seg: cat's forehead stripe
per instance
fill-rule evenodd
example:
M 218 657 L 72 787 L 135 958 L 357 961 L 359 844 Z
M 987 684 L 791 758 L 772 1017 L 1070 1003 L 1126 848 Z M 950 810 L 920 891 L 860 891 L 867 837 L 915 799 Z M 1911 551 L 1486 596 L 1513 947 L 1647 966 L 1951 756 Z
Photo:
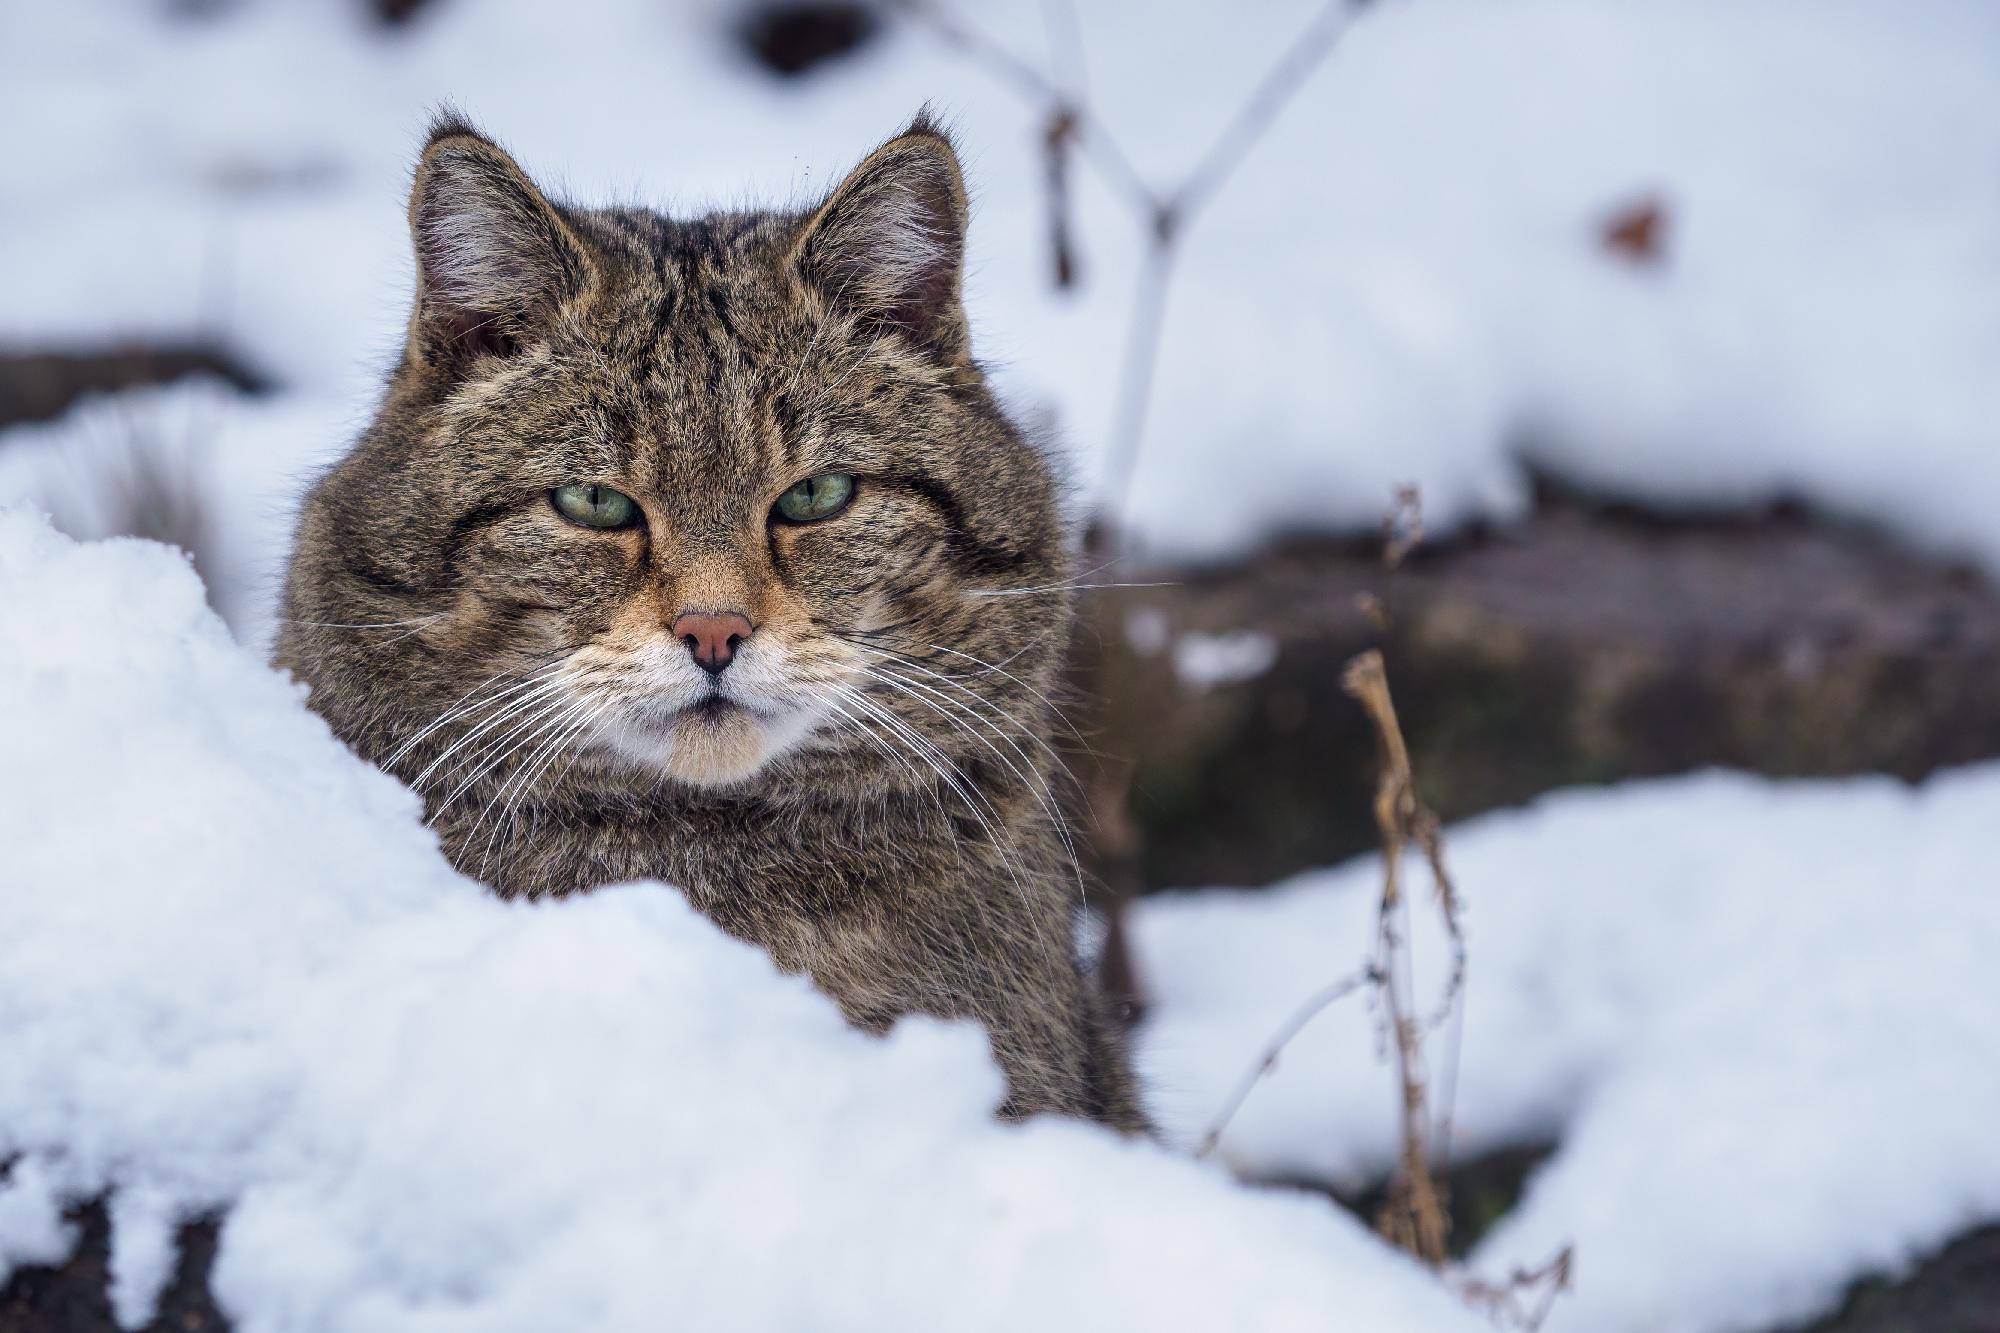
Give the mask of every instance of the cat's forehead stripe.
M 610 298 L 617 321 L 623 373 L 604 389 L 609 400 L 604 421 L 615 449 L 644 472 L 705 457 L 757 463 L 783 469 L 801 466 L 799 443 L 784 432 L 755 428 L 768 417 L 767 402 L 784 370 L 772 361 L 772 323 L 789 315 L 789 294 L 776 286 L 777 271 L 760 248 L 783 236 L 785 220 L 767 215 L 720 215 L 680 222 L 637 208 L 599 215 L 606 226 L 599 240 L 616 272 Z

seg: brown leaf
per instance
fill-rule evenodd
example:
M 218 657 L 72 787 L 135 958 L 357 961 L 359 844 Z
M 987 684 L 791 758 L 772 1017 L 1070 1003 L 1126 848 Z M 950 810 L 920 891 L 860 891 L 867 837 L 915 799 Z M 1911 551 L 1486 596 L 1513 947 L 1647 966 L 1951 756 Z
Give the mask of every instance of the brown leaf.
M 1665 201 L 1657 196 L 1646 196 L 1615 209 L 1599 225 L 1599 242 L 1606 252 L 1639 266 L 1654 267 L 1664 262 L 1670 214 Z

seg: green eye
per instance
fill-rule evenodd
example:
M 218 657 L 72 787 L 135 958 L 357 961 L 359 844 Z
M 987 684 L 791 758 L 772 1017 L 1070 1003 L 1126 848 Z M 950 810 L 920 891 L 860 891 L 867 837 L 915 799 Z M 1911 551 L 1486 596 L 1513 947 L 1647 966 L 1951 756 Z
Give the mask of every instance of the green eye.
M 593 485 L 574 484 L 556 488 L 551 495 L 553 505 L 565 518 L 584 526 L 603 529 L 630 527 L 639 520 L 638 506 L 630 497 L 612 488 Z
M 795 485 L 782 494 L 776 503 L 776 512 L 784 520 L 795 523 L 806 523 L 828 518 L 845 508 L 853 496 L 856 481 L 851 474 L 827 473 L 810 478 Z

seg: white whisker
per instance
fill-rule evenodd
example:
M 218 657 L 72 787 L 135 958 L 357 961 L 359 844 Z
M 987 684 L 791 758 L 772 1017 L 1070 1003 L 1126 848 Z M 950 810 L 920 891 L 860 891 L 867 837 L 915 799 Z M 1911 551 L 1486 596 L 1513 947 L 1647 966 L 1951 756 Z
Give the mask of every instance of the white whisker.
M 983 744 L 1027 789 L 1036 800 L 1064 848 L 1075 878 L 1080 903 L 1087 897 L 1078 852 L 1048 784 L 1025 753 L 1007 732 L 982 715 L 922 683 L 893 676 L 886 671 L 862 667 L 865 674 L 923 703 L 956 730 Z M 991 731 L 1012 748 L 1020 763 L 1012 761 L 986 736 L 944 710 L 940 703 L 954 708 Z M 912 692 L 921 691 L 940 702 L 932 702 Z
M 517 703 L 499 717 L 483 725 L 478 731 L 483 732 L 509 719 L 517 719 L 508 731 L 484 744 L 459 764 L 476 766 L 429 816 L 432 823 L 467 790 L 521 744 L 567 706 L 568 701 L 561 693 L 563 682 L 551 681 L 541 692 Z M 449 756 L 449 749 L 420 776 L 419 782 Z M 457 744 L 462 745 L 473 736 L 469 735 Z M 481 757 L 493 756 L 481 764 Z
M 908 745 L 919 758 L 923 759 L 965 804 L 967 810 L 979 824 L 987 841 L 1001 858 L 1002 864 L 1021 900 L 1032 908 L 1033 902 L 1020 871 L 998 830 L 1005 821 L 988 799 L 967 781 L 944 753 L 907 723 L 859 691 L 848 690 L 845 697 L 853 704 L 874 716 Z M 1038 933 L 1046 928 L 1036 916 Z
M 391 768 L 425 738 L 438 728 L 468 713 L 489 705 L 532 685 L 560 668 L 561 662 L 540 668 L 518 686 L 467 703 L 492 684 L 515 674 L 512 670 L 503 670 L 472 688 L 455 700 L 435 719 L 421 729 L 388 757 L 383 766 Z
M 1067 591 L 1133 588 L 1151 588 L 1179 586 L 1172 582 L 1137 582 L 1089 583 L 1071 582 L 1034 587 L 1009 589 L 970 589 L 964 594 L 970 597 L 995 597 L 1022 596 Z
M 506 804 L 494 824 L 481 855 L 478 873 L 483 877 L 496 840 L 511 818 L 518 803 L 569 741 L 610 707 L 606 702 L 582 701 L 571 708 L 555 726 L 548 738 L 486 804 L 466 839 L 468 848 L 496 804 L 506 798 Z M 508 798 L 508 787 L 515 788 L 512 797 Z

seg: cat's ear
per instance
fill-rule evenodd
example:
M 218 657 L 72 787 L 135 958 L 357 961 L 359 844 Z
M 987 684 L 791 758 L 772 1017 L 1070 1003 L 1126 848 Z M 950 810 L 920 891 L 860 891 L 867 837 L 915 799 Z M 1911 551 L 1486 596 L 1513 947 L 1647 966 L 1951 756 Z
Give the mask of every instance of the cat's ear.
M 947 136 L 922 112 L 909 128 L 869 155 L 806 220 L 794 254 L 804 276 L 830 303 L 868 322 L 898 331 L 948 361 L 962 360 L 968 353 L 967 326 L 960 302 L 968 202 L 959 163 Z
M 565 219 L 504 150 L 462 120 L 445 116 L 436 122 L 416 169 L 409 210 L 418 281 L 410 351 L 429 364 L 448 363 L 482 355 L 505 357 L 536 337 L 561 307 L 587 290 L 592 274 L 588 251 Z

